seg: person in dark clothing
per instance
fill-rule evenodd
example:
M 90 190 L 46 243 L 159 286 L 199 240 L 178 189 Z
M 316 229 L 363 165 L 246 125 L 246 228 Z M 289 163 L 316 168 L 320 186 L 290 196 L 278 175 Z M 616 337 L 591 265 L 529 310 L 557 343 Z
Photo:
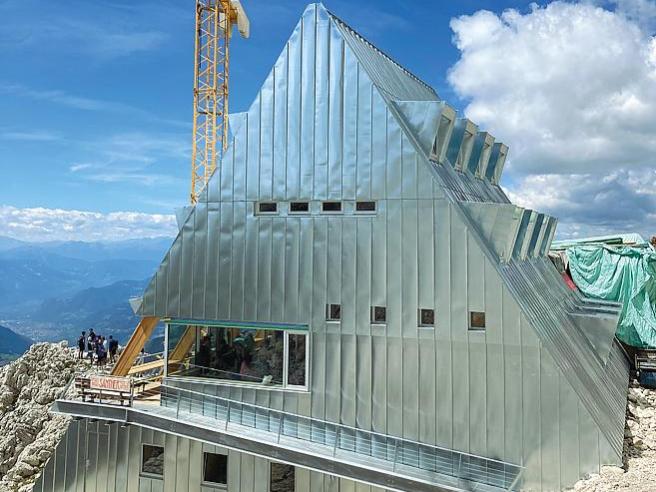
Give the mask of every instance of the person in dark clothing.
M 90 329 L 89 336 L 88 334 L 87 341 L 87 346 L 88 358 L 92 359 L 93 361 L 93 354 L 95 353 L 96 345 L 96 336 L 93 329 Z
M 204 375 L 209 367 L 211 354 L 211 342 L 209 336 L 205 335 L 201 339 L 199 350 L 196 356 L 196 365 L 200 367 L 200 373 Z
M 97 340 L 95 345 L 96 347 L 97 365 L 100 366 L 104 364 L 107 355 L 104 346 L 102 342 L 102 337 L 99 337 L 101 338 Z
M 77 346 L 78 344 L 78 359 L 83 359 L 84 355 L 84 351 L 86 344 L 86 332 L 84 331 L 83 330 L 81 335 L 78 339 Z
M 109 338 L 109 345 L 108 345 L 110 360 L 111 363 L 115 363 L 116 354 L 118 349 L 118 341 L 116 340 L 110 335 Z

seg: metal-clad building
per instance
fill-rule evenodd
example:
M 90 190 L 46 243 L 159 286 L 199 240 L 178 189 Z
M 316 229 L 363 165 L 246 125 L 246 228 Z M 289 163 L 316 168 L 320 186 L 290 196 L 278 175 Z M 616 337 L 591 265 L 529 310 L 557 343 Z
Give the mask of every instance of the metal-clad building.
M 39 490 L 84 490 L 65 470 L 112 468 L 136 485 L 88 486 L 85 490 L 200 490 L 200 448 L 214 444 L 230 449 L 227 490 L 268 490 L 267 458 L 296 466 L 296 490 L 439 490 L 562 489 L 605 464 L 621 464 L 629 365 L 614 337 L 618 305 L 590 301 L 568 290 L 546 256 L 557 225 L 554 218 L 513 205 L 498 185 L 508 149 L 439 99 L 434 90 L 385 55 L 321 5 L 309 5 L 249 110 L 231 117 L 231 143 L 198 204 L 180 218 L 180 232 L 144 294 L 140 314 L 166 319 L 168 356 L 176 355 L 186 332 L 193 334 L 185 355 L 168 365 L 162 407 L 156 410 L 133 410 L 118 414 L 92 406 L 60 401 L 54 409 L 82 417 L 129 422 L 129 429 L 75 422 L 42 477 Z M 164 475 L 153 483 L 130 465 L 147 439 L 165 443 Z M 80 453 L 81 438 L 100 447 L 123 446 L 121 455 L 94 454 L 96 465 L 69 465 Z M 231 435 L 227 431 L 234 416 L 257 432 Z M 227 422 L 223 434 L 203 419 L 221 417 Z M 304 450 L 280 439 L 291 435 L 308 443 Z M 227 370 L 219 354 L 229 354 L 232 366 Z M 172 475 L 183 472 L 183 484 Z

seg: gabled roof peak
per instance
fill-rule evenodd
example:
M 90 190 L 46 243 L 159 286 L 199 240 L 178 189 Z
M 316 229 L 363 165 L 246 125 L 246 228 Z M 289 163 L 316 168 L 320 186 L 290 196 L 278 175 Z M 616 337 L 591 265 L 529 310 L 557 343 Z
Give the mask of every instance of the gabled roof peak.
M 439 99 L 435 91 L 431 86 L 409 70 L 403 66 L 363 36 L 340 18 L 325 8 L 322 3 L 317 3 L 319 7 L 324 9 L 333 20 L 341 25 L 369 47 L 381 56 L 401 70 L 407 75 L 422 85 L 428 90 L 430 91 Z

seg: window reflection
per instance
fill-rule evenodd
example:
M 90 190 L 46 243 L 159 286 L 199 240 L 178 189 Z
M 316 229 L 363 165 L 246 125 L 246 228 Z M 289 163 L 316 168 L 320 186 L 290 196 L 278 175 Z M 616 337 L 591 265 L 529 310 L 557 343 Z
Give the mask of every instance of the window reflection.
M 288 382 L 289 385 L 305 386 L 306 373 L 306 343 L 305 345 L 306 336 L 297 334 L 288 334 L 289 341 L 288 364 L 289 369 Z
M 283 330 L 197 326 L 169 325 L 168 364 L 168 376 L 204 377 L 279 386 L 286 382 L 283 376 L 284 366 L 285 343 L 289 343 L 288 356 L 288 370 L 287 385 L 305 386 L 306 382 L 305 368 L 306 364 L 306 334 L 289 333 L 286 338 Z

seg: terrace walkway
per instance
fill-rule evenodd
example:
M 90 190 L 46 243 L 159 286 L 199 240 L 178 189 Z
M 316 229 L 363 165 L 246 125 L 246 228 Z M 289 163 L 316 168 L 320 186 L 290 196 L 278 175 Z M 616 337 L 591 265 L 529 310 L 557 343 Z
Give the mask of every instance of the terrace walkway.
M 143 402 L 136 400 L 132 407 L 121 407 L 109 404 L 86 403 L 73 399 L 57 400 L 51 411 L 81 417 L 132 423 L 149 428 L 294 464 L 299 466 L 385 488 L 407 492 L 432 491 L 475 491 L 490 492 L 519 489 L 523 468 L 516 465 L 337 424 L 183 389 L 162 385 L 160 405 L 154 400 Z

